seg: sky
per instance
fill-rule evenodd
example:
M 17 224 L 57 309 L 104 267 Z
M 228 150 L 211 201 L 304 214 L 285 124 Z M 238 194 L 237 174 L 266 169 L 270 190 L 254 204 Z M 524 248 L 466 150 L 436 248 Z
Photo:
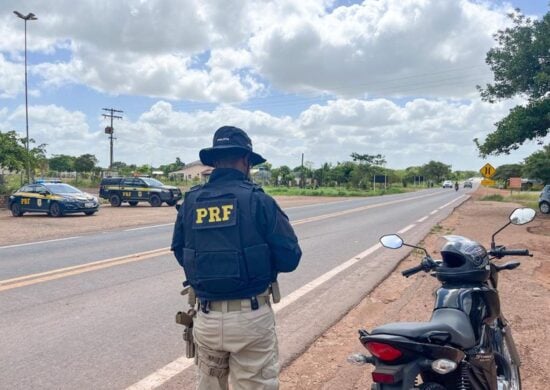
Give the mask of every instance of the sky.
M 2 0 L 0 10 L 0 131 L 15 130 L 25 136 L 24 51 L 24 22 L 13 14 L 14 9 L 24 14 L 33 12 L 39 20 L 27 22 L 29 134 L 38 144 L 47 144 L 48 155 L 94 153 L 102 167 L 109 166 L 109 140 L 103 129 L 110 123 L 102 117 L 102 107 L 122 110 L 123 119 L 115 121 L 114 161 L 157 166 L 173 162 L 178 158 L 187 163 L 197 160 L 199 149 L 210 146 L 215 129 L 229 124 L 248 131 L 255 149 L 274 165 L 299 166 L 302 154 L 316 168 L 323 163 L 349 161 L 351 153 L 385 155 L 388 167 L 396 169 L 422 165 L 433 159 L 451 165 L 453 170 L 479 170 L 487 161 L 495 166 L 519 162 L 542 146 L 530 141 L 509 155 L 480 158 L 472 139 L 484 139 L 513 106 L 524 103 L 520 97 L 492 104 L 481 101 L 476 86 L 492 82 L 492 73 L 485 63 L 486 52 L 495 45 L 493 34 L 511 24 L 506 14 L 518 7 L 531 18 L 540 18 L 549 11 L 548 0 L 366 0 L 362 1 L 308 0 L 151 0 L 78 0 Z

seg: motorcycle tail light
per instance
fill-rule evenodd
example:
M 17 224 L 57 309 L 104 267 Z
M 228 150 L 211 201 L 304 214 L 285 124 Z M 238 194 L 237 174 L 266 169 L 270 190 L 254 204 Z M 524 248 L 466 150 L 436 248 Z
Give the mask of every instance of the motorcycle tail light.
M 376 372 L 372 372 L 372 376 L 373 382 L 378 383 L 388 384 L 392 384 L 395 383 L 395 377 L 391 374 L 382 373 Z
M 390 345 L 382 343 L 376 342 L 367 342 L 366 347 L 372 355 L 379 359 L 383 361 L 392 361 L 397 359 L 402 356 L 402 352 Z

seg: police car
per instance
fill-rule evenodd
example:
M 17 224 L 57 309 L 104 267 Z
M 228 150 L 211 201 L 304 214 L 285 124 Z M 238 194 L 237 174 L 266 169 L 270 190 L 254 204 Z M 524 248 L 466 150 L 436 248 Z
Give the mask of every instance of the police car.
M 159 207 L 164 202 L 173 207 L 182 197 L 181 191 L 178 187 L 164 185 L 163 183 L 155 179 L 147 177 L 105 177 L 100 184 L 99 195 L 101 198 L 108 199 L 110 203 L 113 207 L 118 207 L 124 202 L 128 202 L 130 206 L 135 206 L 141 201 L 149 202 L 152 207 Z
M 86 215 L 92 215 L 98 211 L 99 203 L 97 198 L 74 187 L 58 180 L 38 180 L 34 183 L 23 186 L 9 197 L 8 206 L 11 211 L 13 216 L 18 217 L 27 212 L 43 212 L 48 214 L 53 217 L 59 217 L 71 213 L 78 213 L 82 212 Z

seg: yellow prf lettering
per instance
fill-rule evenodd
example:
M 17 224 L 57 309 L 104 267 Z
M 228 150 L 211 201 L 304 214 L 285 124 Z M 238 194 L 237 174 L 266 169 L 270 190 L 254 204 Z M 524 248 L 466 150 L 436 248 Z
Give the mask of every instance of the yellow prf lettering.
M 204 216 L 205 217 L 206 217 L 208 213 L 208 210 L 205 208 L 199 208 L 196 210 L 197 216 L 196 223 L 199 224 L 203 223 Z
M 231 210 L 233 210 L 233 205 L 223 205 L 221 206 L 223 211 L 222 221 L 226 221 L 229 220 L 229 217 L 231 213 Z
M 210 207 L 208 208 L 209 216 L 209 221 L 210 223 L 215 222 L 221 222 L 220 215 L 220 209 L 217 207 Z

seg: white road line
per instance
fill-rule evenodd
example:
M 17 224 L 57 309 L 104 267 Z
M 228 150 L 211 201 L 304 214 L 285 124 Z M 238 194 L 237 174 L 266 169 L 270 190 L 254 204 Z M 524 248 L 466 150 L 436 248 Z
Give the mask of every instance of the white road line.
M 438 211 L 439 210 L 434 210 L 428 214 L 433 215 L 437 213 Z
M 322 284 L 326 282 L 341 272 L 355 264 L 381 247 L 380 243 L 375 245 L 357 255 L 296 290 L 283 298 L 279 303 L 273 306 L 274 313 L 279 311 L 296 301 Z M 173 377 L 182 372 L 193 364 L 194 360 L 182 356 L 156 371 L 145 378 L 127 388 L 126 390 L 151 390 L 159 387 Z
M 426 220 L 429 216 L 425 216 L 423 217 L 416 221 L 420 223 Z
M 286 296 L 277 304 L 273 308 L 276 313 L 296 301 L 319 286 L 328 281 L 338 274 L 352 266 L 374 252 L 382 246 L 378 243 L 362 252 L 303 286 Z M 193 360 L 182 356 L 163 367 L 136 383 L 127 388 L 126 390 L 152 390 L 159 387 L 176 375 L 193 365 Z
M 41 241 L 27 243 L 10 245 L 0 247 L 0 250 L 3 249 L 18 247 L 33 245 L 38 244 L 39 244 L 62 241 L 74 239 L 82 237 L 83 236 L 71 236 L 73 237 L 68 237 L 64 238 L 56 239 Z
M 135 228 L 126 229 L 123 231 L 134 231 L 147 229 L 160 227 L 172 225 L 173 227 L 174 223 L 172 223 L 174 222 L 170 223 L 154 225 L 147 226 Z
M 410 224 L 412 225 L 409 225 L 402 229 L 397 232 L 400 234 L 402 234 L 416 226 L 415 224 Z

